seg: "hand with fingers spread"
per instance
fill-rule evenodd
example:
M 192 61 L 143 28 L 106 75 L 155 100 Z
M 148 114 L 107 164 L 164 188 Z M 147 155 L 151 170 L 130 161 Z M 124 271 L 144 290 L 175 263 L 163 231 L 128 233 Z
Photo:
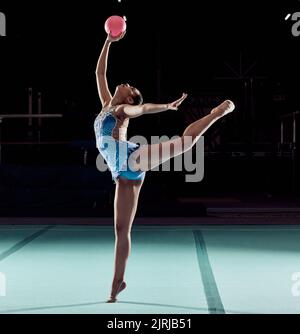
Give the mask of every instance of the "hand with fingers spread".
M 116 37 L 111 35 L 112 34 L 108 34 L 107 39 L 109 42 L 115 42 L 120 40 L 125 36 L 126 32 L 125 30 L 121 35 L 117 36 Z
M 186 93 L 183 93 L 181 98 L 180 98 L 177 100 L 173 102 L 168 104 L 168 109 L 171 110 L 178 110 L 178 108 L 185 99 L 186 99 L 187 95 Z

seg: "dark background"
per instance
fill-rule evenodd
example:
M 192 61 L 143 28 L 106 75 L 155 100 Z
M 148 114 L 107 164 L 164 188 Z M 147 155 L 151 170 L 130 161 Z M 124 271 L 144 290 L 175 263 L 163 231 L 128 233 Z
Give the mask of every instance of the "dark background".
M 190 95 L 180 110 L 151 115 L 131 120 L 128 136 L 143 135 L 149 140 L 151 135 L 180 135 L 188 124 L 205 115 L 222 100 L 230 97 L 236 104 L 236 111 L 212 127 L 205 135 L 205 179 L 199 183 L 184 183 L 184 172 L 148 172 L 143 191 L 144 202 L 155 205 L 162 200 L 172 203 L 180 198 L 204 198 L 251 197 L 263 200 L 294 198 L 298 196 L 298 154 L 292 142 L 292 117 L 284 118 L 284 145 L 280 145 L 280 127 L 281 117 L 299 110 L 300 39 L 291 35 L 292 20 L 285 21 L 286 14 L 300 11 L 300 1 L 282 1 L 275 3 L 224 1 L 139 1 L 125 0 L 121 2 L 105 0 L 92 3 L 35 2 L 0 4 L 0 11 L 5 13 L 7 21 L 7 37 L 0 37 L 0 114 L 20 114 L 28 112 L 28 88 L 33 87 L 33 113 L 37 112 L 37 93 L 42 92 L 42 113 L 62 113 L 64 118 L 43 120 L 41 126 L 36 119 L 30 128 L 27 120 L 3 119 L 1 126 L 1 211 L 3 215 L 38 212 L 42 214 L 101 214 L 111 206 L 114 188 L 109 172 L 101 173 L 97 171 L 95 161 L 97 156 L 93 128 L 94 117 L 101 109 L 95 81 L 95 66 L 105 39 L 104 22 L 109 15 L 126 15 L 128 28 L 125 38 L 111 47 L 108 70 L 109 84 L 113 93 L 114 86 L 122 82 L 129 82 L 140 89 L 146 102 L 168 102 L 186 92 Z

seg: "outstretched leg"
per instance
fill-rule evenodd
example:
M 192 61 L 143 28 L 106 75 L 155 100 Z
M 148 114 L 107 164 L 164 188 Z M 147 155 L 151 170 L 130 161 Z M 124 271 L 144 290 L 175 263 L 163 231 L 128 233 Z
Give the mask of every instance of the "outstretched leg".
M 139 169 L 145 171 L 152 169 L 172 158 L 181 154 L 191 149 L 193 146 L 210 126 L 219 119 L 234 110 L 235 106 L 230 100 L 226 100 L 218 106 L 212 110 L 210 114 L 190 124 L 185 130 L 182 137 L 156 144 L 148 145 L 143 145 L 130 156 L 130 163 L 133 169 Z
M 124 276 L 126 263 L 130 253 L 131 245 L 131 238 L 130 236 L 132 224 L 136 213 L 139 195 L 144 180 L 128 180 L 119 178 L 117 182 L 115 191 L 114 208 L 115 243 L 115 251 L 114 274 L 111 291 L 111 298 L 106 302 L 115 302 L 116 300 L 117 294 L 126 288 L 126 284 L 124 281 Z

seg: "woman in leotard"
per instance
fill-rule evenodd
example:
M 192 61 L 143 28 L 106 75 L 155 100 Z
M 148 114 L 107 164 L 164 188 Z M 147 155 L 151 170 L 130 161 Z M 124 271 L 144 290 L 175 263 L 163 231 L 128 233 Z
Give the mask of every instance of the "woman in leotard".
M 106 74 L 109 49 L 112 43 L 124 38 L 125 32 L 120 37 L 113 37 L 109 34 L 103 46 L 97 65 L 96 72 L 97 85 L 102 107 L 100 114 L 96 117 L 94 125 L 97 147 L 109 167 L 114 181 L 116 185 L 114 203 L 115 250 L 114 271 L 110 296 L 107 302 L 116 302 L 117 295 L 127 287 L 124 279 L 125 269 L 131 246 L 131 228 L 136 213 L 140 191 L 144 181 L 146 172 L 154 168 L 168 160 L 191 149 L 205 131 L 217 120 L 234 110 L 234 103 L 228 99 L 215 108 L 206 116 L 194 122 L 187 127 L 181 137 L 161 143 L 149 145 L 141 145 L 128 141 L 126 136 L 129 119 L 147 114 L 159 113 L 168 110 L 177 110 L 188 94 L 183 94 L 179 99 L 170 103 L 159 104 L 143 103 L 142 93 L 136 88 L 127 83 L 118 85 L 113 95 L 109 91 Z M 150 154 L 155 152 L 159 154 Z

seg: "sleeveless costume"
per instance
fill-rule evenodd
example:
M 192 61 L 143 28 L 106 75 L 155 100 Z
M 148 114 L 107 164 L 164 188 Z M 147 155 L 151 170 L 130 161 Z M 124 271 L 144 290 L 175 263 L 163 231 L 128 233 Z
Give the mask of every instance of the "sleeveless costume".
M 96 139 L 96 145 L 100 153 L 106 162 L 111 172 L 114 183 L 120 177 L 131 180 L 142 180 L 145 176 L 145 172 L 140 170 L 136 171 L 130 169 L 128 162 L 131 153 L 132 153 L 138 149 L 140 145 L 129 141 L 118 140 L 113 137 L 118 120 L 115 110 L 116 106 L 110 106 L 103 108 L 102 112 L 97 116 L 94 122 L 94 128 Z

